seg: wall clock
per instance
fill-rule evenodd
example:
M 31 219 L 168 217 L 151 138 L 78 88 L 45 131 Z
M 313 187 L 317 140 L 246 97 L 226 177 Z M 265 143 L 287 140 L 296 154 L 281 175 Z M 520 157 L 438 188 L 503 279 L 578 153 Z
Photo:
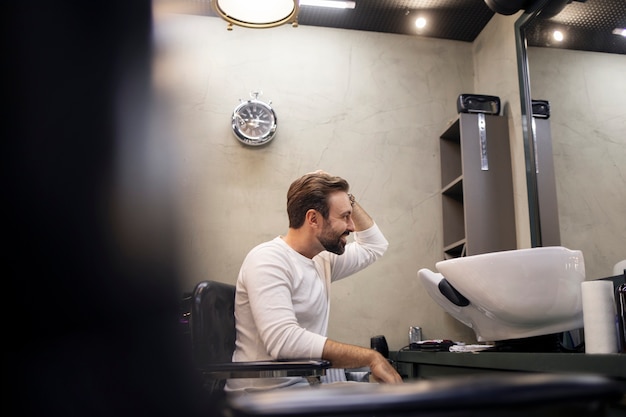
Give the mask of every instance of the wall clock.
M 245 101 L 241 100 L 240 104 L 235 107 L 232 116 L 232 129 L 236 137 L 241 143 L 251 146 L 259 146 L 269 142 L 276 136 L 277 122 L 277 118 L 275 113 L 270 104 L 259 100 L 258 96 L 263 93 L 257 92 L 251 92 L 250 99 Z

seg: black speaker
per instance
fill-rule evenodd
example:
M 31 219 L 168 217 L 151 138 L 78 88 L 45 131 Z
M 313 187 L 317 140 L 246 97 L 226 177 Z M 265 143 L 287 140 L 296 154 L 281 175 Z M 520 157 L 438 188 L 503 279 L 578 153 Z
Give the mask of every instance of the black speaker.
M 496 96 L 469 94 L 462 94 L 458 96 L 457 105 L 457 112 L 462 113 L 482 113 L 494 115 L 500 115 L 500 98 Z
M 379 336 L 373 336 L 370 341 L 371 348 L 379 352 L 383 357 L 388 358 L 389 358 L 389 350 L 387 342 L 385 336 L 381 335 L 377 335 Z
M 527 11 L 534 9 L 539 2 L 539 0 L 484 0 L 486 4 L 493 12 L 504 15 L 512 15 L 523 9 Z M 541 10 L 541 18 L 548 18 L 553 17 L 560 13 L 566 6 L 574 0 L 573 0 L 552 0 L 546 3 Z M 584 2 L 587 0 L 576 0 L 574 1 Z
M 550 106 L 548 100 L 532 100 L 532 115 L 533 117 L 546 119 L 550 117 Z
M 486 5 L 494 12 L 499 14 L 506 15 L 510 15 L 514 14 L 523 8 L 527 7 L 528 3 L 533 3 L 529 0 L 485 0 Z

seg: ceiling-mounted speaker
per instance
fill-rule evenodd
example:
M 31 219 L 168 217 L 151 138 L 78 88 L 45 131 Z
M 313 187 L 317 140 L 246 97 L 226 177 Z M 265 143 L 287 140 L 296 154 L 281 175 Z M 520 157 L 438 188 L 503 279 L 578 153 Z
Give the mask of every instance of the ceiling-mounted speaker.
M 537 4 L 540 0 L 484 0 L 486 4 L 493 12 L 504 15 L 512 15 L 523 9 L 527 10 L 533 6 L 533 4 Z M 550 0 L 542 7 L 541 16 L 545 18 L 550 18 L 555 16 L 561 12 L 565 6 L 574 0 Z M 584 2 L 587 0 L 575 0 L 580 2 Z
M 520 10 L 524 8 L 527 4 L 532 2 L 532 0 L 485 0 L 486 5 L 494 12 L 499 14 L 506 15 L 511 15 L 516 13 Z
M 551 0 L 542 8 L 540 16 L 543 18 L 550 18 L 555 16 L 559 14 L 565 7 L 567 5 L 573 1 L 571 0 Z M 586 0 L 582 0 L 581 2 L 587 1 Z

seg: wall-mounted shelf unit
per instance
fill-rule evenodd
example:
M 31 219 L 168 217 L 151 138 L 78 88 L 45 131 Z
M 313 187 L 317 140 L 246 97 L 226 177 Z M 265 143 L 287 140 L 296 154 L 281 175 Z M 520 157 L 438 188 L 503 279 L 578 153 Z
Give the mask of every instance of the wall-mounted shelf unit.
M 444 259 L 517 248 L 516 238 L 510 151 L 507 119 L 503 116 L 461 113 L 440 137 L 440 150 L 442 187 L 441 194 L 442 202 Z

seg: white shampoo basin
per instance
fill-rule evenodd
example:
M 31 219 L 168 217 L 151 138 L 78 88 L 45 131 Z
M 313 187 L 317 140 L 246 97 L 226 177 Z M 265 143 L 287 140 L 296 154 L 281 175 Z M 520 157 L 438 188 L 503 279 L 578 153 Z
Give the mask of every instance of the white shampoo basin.
M 489 253 L 451 259 L 439 262 L 435 265 L 439 273 L 420 268 L 418 275 L 429 295 L 448 313 L 474 330 L 478 341 L 496 341 L 532 337 L 576 329 L 583 327 L 581 284 L 585 279 L 585 270 L 582 252 L 561 247 L 541 247 Z

